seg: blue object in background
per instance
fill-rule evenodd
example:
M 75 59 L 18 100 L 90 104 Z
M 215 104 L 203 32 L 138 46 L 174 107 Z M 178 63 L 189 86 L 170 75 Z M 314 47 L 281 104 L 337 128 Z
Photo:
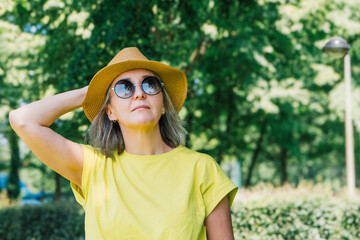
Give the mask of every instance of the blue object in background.
M 240 161 L 232 161 L 230 162 L 222 162 L 221 167 L 227 175 L 234 183 L 238 188 L 241 188 L 242 184 L 241 179 L 241 165 Z
M 42 203 L 48 202 L 53 200 L 53 195 L 54 194 L 41 191 L 37 193 L 31 193 L 30 189 L 28 187 L 24 182 L 20 180 L 20 195 L 22 196 L 20 202 L 23 205 L 39 205 Z M 8 175 L 4 173 L 0 173 L 0 191 L 1 191 L 6 188 L 6 184 L 8 179 Z

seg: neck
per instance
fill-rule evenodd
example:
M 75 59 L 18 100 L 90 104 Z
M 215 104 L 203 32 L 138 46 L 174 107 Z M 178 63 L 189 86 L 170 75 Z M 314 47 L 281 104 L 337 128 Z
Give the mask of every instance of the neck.
M 150 129 L 128 128 L 121 128 L 122 133 L 125 145 L 125 151 L 131 154 L 140 155 L 153 155 L 160 154 L 168 152 L 172 150 L 172 148 L 165 144 L 161 136 L 160 131 L 158 123 L 156 126 Z

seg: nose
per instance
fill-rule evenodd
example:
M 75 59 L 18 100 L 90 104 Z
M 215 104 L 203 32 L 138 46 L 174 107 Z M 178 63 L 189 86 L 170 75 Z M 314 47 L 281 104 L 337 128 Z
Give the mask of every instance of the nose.
M 133 97 L 138 100 L 139 99 L 143 99 L 146 97 L 146 93 L 143 90 L 141 86 L 141 84 L 136 84 L 136 85 L 134 84 L 135 89 L 134 92 L 135 90 Z

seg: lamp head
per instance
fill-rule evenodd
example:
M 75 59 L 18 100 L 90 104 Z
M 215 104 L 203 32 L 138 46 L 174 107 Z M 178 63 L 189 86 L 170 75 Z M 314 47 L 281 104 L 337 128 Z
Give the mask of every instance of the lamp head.
M 326 53 L 331 57 L 336 58 L 340 58 L 344 57 L 350 48 L 350 46 L 343 38 L 339 37 L 333 37 L 326 43 L 322 50 Z

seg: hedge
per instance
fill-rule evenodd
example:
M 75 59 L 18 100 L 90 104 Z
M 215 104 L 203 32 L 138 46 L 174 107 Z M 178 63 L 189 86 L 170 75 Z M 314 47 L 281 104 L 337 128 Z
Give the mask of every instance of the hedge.
M 315 199 L 299 199 L 283 201 L 277 200 L 260 201 L 234 202 L 232 210 L 232 216 L 235 239 L 263 240 L 282 239 L 310 239 L 314 240 L 321 239 L 342 239 L 347 240 L 360 239 L 360 202 L 352 202 L 339 199 L 325 198 L 317 198 Z M 51 203 L 38 206 L 29 206 L 5 208 L 0 209 L 0 239 L 7 240 L 19 239 L 23 240 L 32 239 L 45 239 L 49 240 L 72 239 L 84 239 L 84 215 L 83 211 L 77 204 L 64 202 L 58 203 Z
M 322 198 L 316 199 L 303 199 L 292 201 L 281 201 L 277 200 L 265 203 L 257 202 L 238 203 L 232 210 L 232 216 L 235 239 L 260 240 L 290 239 L 293 240 L 299 239 L 306 239 L 319 240 L 324 239 L 337 240 L 341 239 L 348 240 L 360 239 L 360 202 L 355 202 Z
M 84 239 L 84 214 L 81 208 L 77 206 L 79 204 L 64 202 L 56 202 L 35 206 L 22 206 L 0 209 L 0 239 L 5 240 L 43 240 Z

